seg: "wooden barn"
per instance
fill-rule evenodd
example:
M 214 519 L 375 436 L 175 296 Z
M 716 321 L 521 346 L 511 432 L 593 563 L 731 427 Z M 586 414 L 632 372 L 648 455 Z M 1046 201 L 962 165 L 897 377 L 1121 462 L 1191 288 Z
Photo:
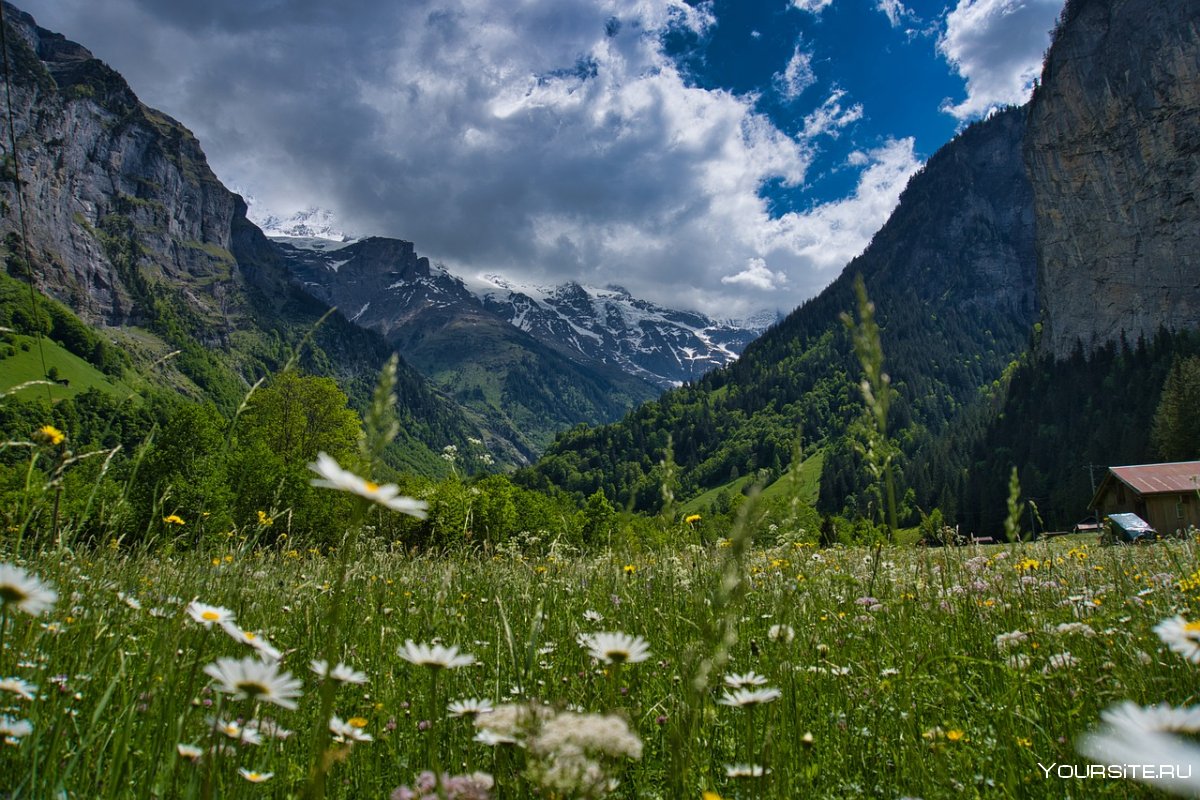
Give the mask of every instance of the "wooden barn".
M 1191 525 L 1200 528 L 1200 461 L 1110 467 L 1100 484 L 1091 505 L 1100 519 L 1107 515 L 1117 513 L 1133 513 L 1147 522 L 1162 535 L 1170 535 Z

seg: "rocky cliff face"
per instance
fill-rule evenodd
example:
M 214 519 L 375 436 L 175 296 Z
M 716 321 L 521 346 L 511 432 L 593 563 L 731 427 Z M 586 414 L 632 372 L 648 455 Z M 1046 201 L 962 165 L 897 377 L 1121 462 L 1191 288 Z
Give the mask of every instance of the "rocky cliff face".
M 1200 328 L 1200 274 L 1196 261 L 1200 245 L 1200 3 L 1192 0 L 1070 0 L 1048 57 L 1040 86 L 1031 104 L 1024 154 L 1034 191 L 1040 292 L 1044 313 L 1043 350 L 1062 359 L 1081 341 L 1086 351 L 1124 334 L 1131 342 L 1164 326 L 1170 329 Z
M 223 187 L 209 168 L 198 141 L 181 124 L 141 104 L 122 77 L 83 47 L 38 26 L 30 16 L 5 3 L 5 14 L 10 26 L 9 54 L 14 66 L 12 106 L 18 143 L 17 164 L 23 184 L 29 243 L 44 290 L 65 300 L 88 321 L 113 325 L 139 323 L 140 313 L 131 275 L 123 274 L 116 252 L 132 250 L 134 263 L 147 279 L 167 281 L 181 288 L 196 313 L 213 323 L 212 331 L 221 333 L 237 299 L 231 290 L 237 264 L 230 252 L 232 221 L 239 207 L 236 196 Z M 5 139 L 5 180 L 0 186 L 5 212 L 0 221 L 0 233 L 19 231 L 13 165 Z

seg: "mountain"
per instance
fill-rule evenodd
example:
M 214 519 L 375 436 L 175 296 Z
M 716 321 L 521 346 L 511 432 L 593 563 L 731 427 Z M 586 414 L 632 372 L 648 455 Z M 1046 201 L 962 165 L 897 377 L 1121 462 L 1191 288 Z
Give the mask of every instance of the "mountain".
M 866 248 L 829 287 L 749 345 L 737 361 L 640 408 L 615 425 L 563 433 L 526 479 L 532 484 L 549 483 L 586 495 L 600 489 L 613 501 L 649 510 L 663 502 L 658 486 L 666 476 L 661 464 L 669 441 L 678 470 L 678 497 L 686 498 L 765 469 L 767 477 L 778 475 L 790 461 L 794 441 L 801 436 L 809 451 L 826 448 L 823 487 L 827 508 L 866 502 L 851 448 L 846 433 L 863 412 L 857 386 L 860 371 L 839 315 L 854 308 L 853 280 L 861 274 L 876 308 L 887 366 L 900 397 L 892 415 L 895 433 L 911 449 L 956 416 L 1026 348 L 1037 313 L 1032 194 L 1020 154 L 1026 122 L 1023 109 L 1009 109 L 971 126 L 940 150 L 912 177 L 891 217 Z
M 1029 131 L 1024 150 L 1034 191 L 1044 317 L 1042 349 L 1057 359 L 1066 358 L 1079 341 L 1087 353 L 1124 334 L 1131 343 L 1160 329 L 1185 330 L 1200 327 L 1200 273 L 1193 267 L 1200 238 L 1200 3 L 1171 0 L 1072 0 L 1066 4 L 1029 111 Z
M 345 232 L 337 222 L 332 211 L 318 207 L 310 207 L 286 217 L 282 217 L 268 210 L 259 207 L 252 196 L 246 196 L 248 218 L 253 222 L 270 238 L 283 238 L 324 240 L 341 243 L 354 241 L 356 237 Z
M 275 246 L 246 217 L 246 204 L 215 178 L 195 137 L 178 122 L 140 102 L 122 77 L 80 45 L 38 26 L 32 17 L 5 3 L 13 91 L 4 112 L 11 112 L 19 150 L 14 155 L 4 143 L 0 225 L 10 266 L 99 330 L 102 341 L 118 343 L 145 380 L 161 382 L 197 399 L 208 399 L 232 413 L 254 380 L 280 367 L 307 336 L 302 364 L 311 371 L 333 376 L 359 405 L 366 402 L 377 372 L 392 350 L 383 339 L 333 316 L 313 330 L 328 307 L 296 288 Z M 483 435 L 478 426 L 413 370 L 404 366 L 400 378 L 403 459 L 408 466 L 425 471 L 438 469 L 441 446 Z
M 613 364 L 662 388 L 673 388 L 735 360 L 748 344 L 778 319 L 774 314 L 762 313 L 744 322 L 718 322 L 696 312 L 673 310 L 633 297 L 619 285 L 602 288 L 586 287 L 574 281 L 551 287 L 514 284 L 500 276 L 488 275 L 475 288 L 485 307 L 544 342 L 563 344 L 597 363 Z
M 373 237 L 341 245 L 309 238 L 273 240 L 295 280 L 307 292 L 339 308 L 352 323 L 382 335 L 408 361 L 472 413 L 479 424 L 507 442 L 519 460 L 533 460 L 558 432 L 581 422 L 614 421 L 637 404 L 656 395 L 654 386 L 611 365 L 585 358 L 569 347 L 543 342 L 491 311 L 456 277 L 417 254 L 411 242 Z

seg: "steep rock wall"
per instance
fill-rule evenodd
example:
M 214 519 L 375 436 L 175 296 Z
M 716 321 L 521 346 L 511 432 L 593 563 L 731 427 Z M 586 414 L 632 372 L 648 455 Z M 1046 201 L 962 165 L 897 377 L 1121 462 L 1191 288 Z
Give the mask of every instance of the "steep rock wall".
M 1038 252 L 1038 278 L 1044 325 L 1041 348 L 1059 359 L 1068 356 L 1079 341 L 1087 352 L 1124 334 L 1132 342 L 1163 327 L 1176 330 L 1200 327 L 1200 24 L 1200 3 L 1190 0 L 1071 0 L 1066 7 L 1030 109 L 1024 155 L 1033 188 Z

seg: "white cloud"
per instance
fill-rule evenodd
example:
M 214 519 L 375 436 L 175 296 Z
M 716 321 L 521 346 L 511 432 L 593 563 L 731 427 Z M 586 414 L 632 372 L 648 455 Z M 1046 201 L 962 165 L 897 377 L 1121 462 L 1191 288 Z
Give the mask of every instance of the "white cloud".
M 887 16 L 890 24 L 894 28 L 899 27 L 905 18 L 913 16 L 913 12 L 909 9 L 899 0 L 877 0 L 876 8 Z
M 841 102 L 847 93 L 841 89 L 835 89 L 833 93 L 818 107 L 805 117 L 802 135 L 805 139 L 814 139 L 824 133 L 836 139 L 841 129 L 861 119 L 864 115 L 863 105 L 856 103 L 844 109 Z
M 756 98 L 703 89 L 689 83 L 662 49 L 662 32 L 675 25 L 703 34 L 715 23 L 707 5 L 692 7 L 678 0 L 408 0 L 404 3 L 346 0 L 336 15 L 318 0 L 294 0 L 288 15 L 268 15 L 242 0 L 168 4 L 153 0 L 25 0 L 38 22 L 81 41 L 125 75 L 145 102 L 162 109 L 195 130 L 221 179 L 252 192 L 263 206 L 285 214 L 314 205 L 331 209 L 345 229 L 412 240 L 420 252 L 462 274 L 499 271 L 516 279 L 616 282 L 649 299 L 727 317 L 752 312 L 765 302 L 755 278 L 771 281 L 770 302 L 787 311 L 821 289 L 887 219 L 907 178 L 917 167 L 912 140 L 900 140 L 855 157 L 861 178 L 853 196 L 774 218 L 759 191 L 766 182 L 802 187 L 814 155 L 814 142 L 789 136 L 755 109 Z M 862 111 L 842 108 L 829 108 L 828 132 Z
M 774 290 L 787 282 L 787 275 L 782 272 L 772 272 L 762 258 L 749 258 L 745 269 L 736 274 L 723 276 L 720 282 L 724 284 L 740 284 L 764 291 Z
M 774 74 L 774 83 L 779 93 L 785 100 L 792 101 L 796 99 L 808 88 L 816 83 L 817 79 L 811 65 L 813 55 L 803 49 L 802 42 L 797 41 L 794 51 L 783 72 Z
M 832 4 L 833 0 L 791 0 L 791 7 L 811 13 L 818 14 Z
M 965 80 L 967 97 L 958 104 L 946 99 L 941 109 L 963 121 L 985 116 L 1002 105 L 1025 103 L 1040 72 L 1044 53 L 1050 42 L 1050 32 L 1063 5 L 1062 0 L 960 0 L 956 8 L 948 14 L 946 29 L 938 40 L 938 50 Z

